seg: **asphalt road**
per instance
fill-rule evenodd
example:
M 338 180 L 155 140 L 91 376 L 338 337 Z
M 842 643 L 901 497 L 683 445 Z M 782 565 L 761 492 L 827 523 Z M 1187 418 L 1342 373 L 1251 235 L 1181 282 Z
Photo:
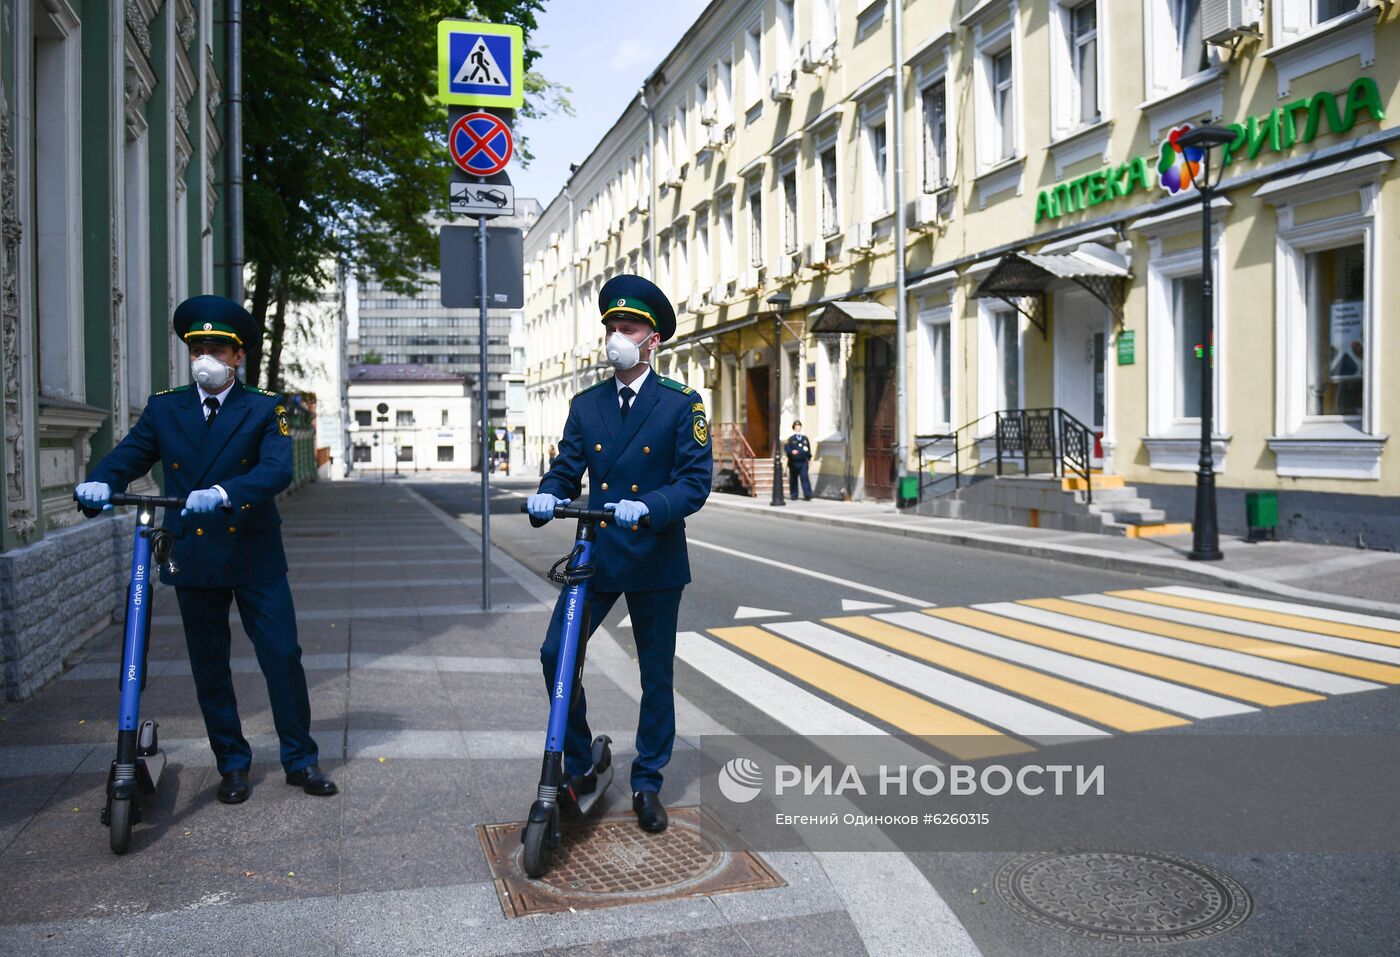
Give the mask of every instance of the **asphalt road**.
M 1015 866 L 1016 848 L 989 845 L 959 852 L 912 850 L 910 855 L 986 954 L 1112 954 L 1170 949 L 1173 954 L 1363 954 L 1393 952 L 1400 929 L 1392 891 L 1400 875 L 1400 847 L 1393 833 L 1347 831 L 1348 815 L 1363 830 L 1396 791 L 1388 763 L 1400 724 L 1400 633 L 1389 644 L 1384 630 L 1253 605 L 1235 618 L 1226 600 L 1160 590 L 1181 584 L 1163 577 L 1121 573 L 708 508 L 687 521 L 693 581 L 681 606 L 677 690 L 726 727 L 743 734 L 791 735 L 798 713 L 830 731 L 848 729 L 852 717 L 885 732 L 919 734 L 922 720 L 976 723 L 1000 742 L 1058 744 L 1035 731 L 1083 728 L 1097 738 L 1053 752 L 1091 761 L 1106 746 L 1135 769 L 1156 760 L 1163 787 L 1134 790 L 1131 808 L 1119 802 L 1103 813 L 1102 835 L 1072 827 L 1061 842 L 1036 804 L 1013 823 L 1033 850 L 1047 845 L 1182 854 L 1231 878 L 1248 916 L 1232 929 L 1216 928 L 1175 943 L 1128 943 L 1033 922 L 1007 904 L 996 879 Z M 524 484 L 493 485 L 492 542 L 541 576 L 570 546 L 572 522 L 533 529 L 518 511 Z M 414 487 L 436 505 L 479 529 L 479 486 L 423 482 Z M 630 633 L 621 601 L 604 624 L 630 652 Z M 1044 890 L 1042 904 L 1058 893 L 1093 896 L 1093 872 L 1085 872 L 1074 890 Z M 1351 840 L 1347 853 L 1318 851 Z

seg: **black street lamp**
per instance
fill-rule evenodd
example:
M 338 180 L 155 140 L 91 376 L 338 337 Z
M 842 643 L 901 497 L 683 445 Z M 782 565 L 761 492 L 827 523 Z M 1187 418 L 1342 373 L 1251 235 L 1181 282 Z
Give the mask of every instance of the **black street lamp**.
M 774 319 L 774 339 L 773 352 L 774 380 L 771 402 L 771 419 L 773 466 L 773 481 L 770 506 L 786 506 L 782 488 L 780 403 L 782 387 L 782 362 L 781 339 L 784 314 L 793 299 L 789 293 L 779 290 L 768 297 L 767 302 L 775 308 Z
M 1199 179 L 1191 163 L 1187 164 L 1188 173 L 1202 200 L 1202 291 L 1203 329 L 1200 413 L 1201 436 L 1197 475 L 1192 549 L 1188 554 L 1189 560 L 1214 561 L 1224 558 L 1219 546 L 1215 480 L 1212 449 L 1214 382 L 1215 375 L 1211 204 L 1223 175 L 1223 162 L 1212 178 L 1211 151 L 1235 141 L 1234 132 L 1221 126 L 1202 125 L 1181 134 L 1177 142 L 1184 148 L 1201 150 L 1203 155 Z

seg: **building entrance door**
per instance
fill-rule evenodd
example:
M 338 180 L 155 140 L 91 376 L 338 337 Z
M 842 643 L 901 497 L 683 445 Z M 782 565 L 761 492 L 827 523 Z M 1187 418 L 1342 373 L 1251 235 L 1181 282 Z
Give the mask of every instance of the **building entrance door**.
M 1095 435 L 1093 454 L 1095 465 L 1101 464 L 1102 452 L 1100 441 L 1104 434 L 1108 415 L 1107 350 L 1110 317 L 1107 309 L 1086 291 L 1074 290 L 1056 292 L 1054 320 L 1054 385 L 1055 403 L 1092 430 Z
M 745 437 L 757 457 L 762 458 L 772 455 L 772 434 L 770 430 L 772 371 L 767 365 L 746 369 L 746 387 L 745 406 L 746 412 Z
M 896 419 L 894 377 L 894 351 L 888 340 L 881 338 L 867 339 L 865 354 L 865 431 L 864 435 L 865 455 L 865 494 L 867 498 L 890 499 L 894 495 L 894 440 Z

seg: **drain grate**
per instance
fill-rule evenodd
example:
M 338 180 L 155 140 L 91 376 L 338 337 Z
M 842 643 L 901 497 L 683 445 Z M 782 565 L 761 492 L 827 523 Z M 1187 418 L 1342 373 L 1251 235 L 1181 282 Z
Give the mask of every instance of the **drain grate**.
M 1163 854 L 1092 851 L 1063 851 L 1025 855 L 1005 864 L 996 875 L 997 892 L 1013 909 L 1030 920 L 1088 938 L 1129 943 L 1165 943 L 1209 937 L 1234 928 L 1251 915 L 1252 901 L 1244 886 L 1204 864 Z
M 737 839 L 704 807 L 668 808 L 670 826 L 659 835 L 641 832 L 632 813 L 609 815 L 565 830 L 548 872 L 537 881 L 526 877 L 520 864 L 522 822 L 477 826 L 506 917 L 580 909 L 592 909 L 650 901 L 783 887 L 785 882 L 753 851 L 735 850 Z

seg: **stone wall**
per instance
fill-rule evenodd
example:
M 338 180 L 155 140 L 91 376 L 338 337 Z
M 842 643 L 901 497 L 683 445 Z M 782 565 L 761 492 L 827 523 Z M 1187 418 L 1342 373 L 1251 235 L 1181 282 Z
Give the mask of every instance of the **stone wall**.
M 103 628 L 121 620 L 136 515 L 124 514 L 92 520 L 48 535 L 33 545 L 0 554 L 0 658 L 5 698 L 22 701 L 62 671 L 67 657 Z

